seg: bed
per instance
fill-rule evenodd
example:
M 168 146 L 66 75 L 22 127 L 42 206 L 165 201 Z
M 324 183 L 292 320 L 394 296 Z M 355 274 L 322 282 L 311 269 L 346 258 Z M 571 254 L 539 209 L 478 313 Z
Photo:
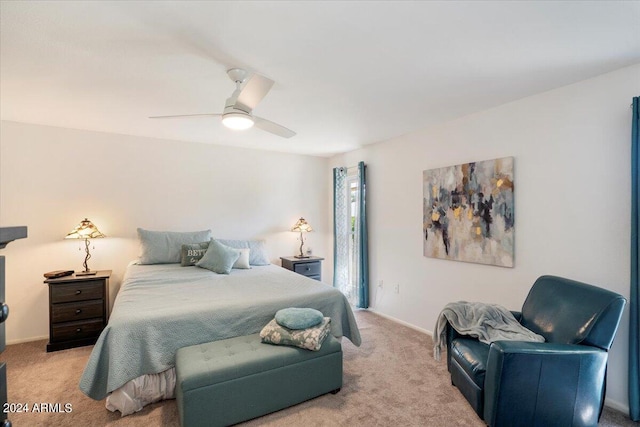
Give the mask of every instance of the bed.
M 331 332 L 336 337 L 346 337 L 356 345 L 360 346 L 361 338 L 351 307 L 342 293 L 328 285 L 308 278 L 275 265 L 254 266 L 250 269 L 234 270 L 229 275 L 219 274 L 197 267 L 182 267 L 177 264 L 139 265 L 130 264 L 127 268 L 108 323 L 95 345 L 80 381 L 80 389 L 91 398 L 101 400 L 133 380 L 149 374 L 159 374 L 173 370 L 177 348 L 259 332 L 274 316 L 277 310 L 288 307 L 312 307 L 331 318 Z M 171 397 L 173 390 L 169 390 L 165 397 Z

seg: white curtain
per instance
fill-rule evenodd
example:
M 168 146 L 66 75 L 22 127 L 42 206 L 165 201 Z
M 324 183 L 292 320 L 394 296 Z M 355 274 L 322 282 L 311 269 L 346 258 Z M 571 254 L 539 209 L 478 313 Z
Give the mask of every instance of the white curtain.
M 350 174 L 346 167 L 334 168 L 334 287 L 338 288 L 347 298 L 351 304 L 359 308 L 368 308 L 369 281 L 368 276 L 368 240 L 365 195 L 366 182 L 365 175 L 366 168 L 363 162 L 360 162 L 357 168 L 352 168 Z
M 349 281 L 349 213 L 347 179 L 347 167 L 340 167 L 333 170 L 334 174 L 334 268 L 333 285 L 338 289 L 353 303 L 351 296 L 353 293 Z

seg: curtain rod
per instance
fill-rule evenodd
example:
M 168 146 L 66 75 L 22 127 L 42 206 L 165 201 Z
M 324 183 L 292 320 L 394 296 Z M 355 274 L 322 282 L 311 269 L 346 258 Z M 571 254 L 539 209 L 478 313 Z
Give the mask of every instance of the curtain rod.
M 351 170 L 358 169 L 358 165 L 353 165 L 355 166 L 341 167 L 339 168 L 343 168 L 347 170 Z

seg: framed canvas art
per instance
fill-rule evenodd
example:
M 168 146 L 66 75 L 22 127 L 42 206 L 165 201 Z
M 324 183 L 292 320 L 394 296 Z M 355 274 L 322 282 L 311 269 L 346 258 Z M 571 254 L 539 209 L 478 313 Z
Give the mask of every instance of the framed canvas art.
M 423 240 L 424 256 L 428 257 L 509 267 L 514 266 L 514 203 L 513 156 L 497 159 L 482 161 L 423 171 Z

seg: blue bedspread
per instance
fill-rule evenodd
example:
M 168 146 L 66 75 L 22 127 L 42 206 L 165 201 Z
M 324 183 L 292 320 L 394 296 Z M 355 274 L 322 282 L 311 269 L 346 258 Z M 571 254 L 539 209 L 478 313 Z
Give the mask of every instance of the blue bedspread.
M 88 396 L 98 401 L 127 382 L 144 374 L 159 373 L 174 366 L 177 348 L 259 332 L 274 316 L 279 309 L 290 307 L 310 307 L 318 310 L 331 319 L 331 333 L 337 337 L 345 336 L 358 346 L 361 342 L 360 334 L 350 306 L 343 294 L 330 286 L 274 265 L 254 267 L 248 270 L 234 270 L 228 275 L 219 275 L 197 267 L 182 267 L 178 264 L 160 265 L 129 265 L 107 326 L 96 343 L 80 381 L 80 389 Z

